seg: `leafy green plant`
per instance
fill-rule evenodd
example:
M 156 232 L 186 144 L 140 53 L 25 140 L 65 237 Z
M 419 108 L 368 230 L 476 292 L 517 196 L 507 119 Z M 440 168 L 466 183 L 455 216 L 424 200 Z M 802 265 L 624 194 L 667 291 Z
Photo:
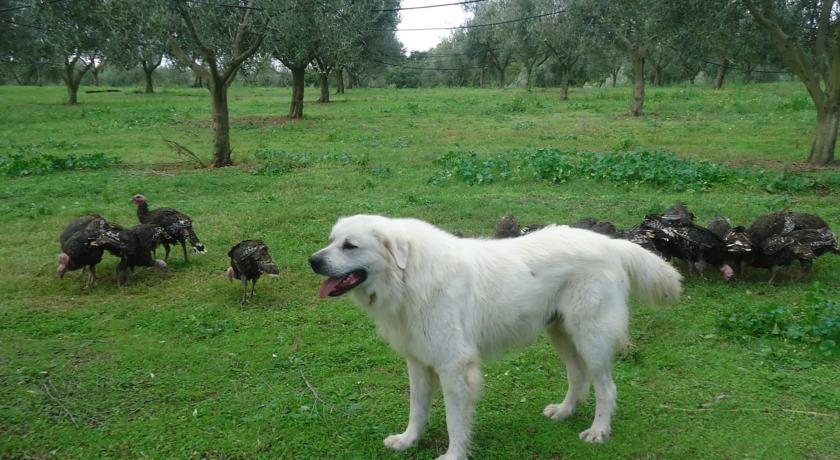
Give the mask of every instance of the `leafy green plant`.
M 23 147 L 18 147 L 16 152 L 0 154 L 0 174 L 7 176 L 38 176 L 60 171 L 79 170 L 95 170 L 108 168 L 121 163 L 120 159 L 102 153 L 84 154 L 71 154 L 64 156 L 58 156 L 42 152 L 34 145 Z
M 805 304 L 791 306 L 772 304 L 754 311 L 745 311 L 722 314 L 718 317 L 718 328 L 731 337 L 737 338 L 746 336 L 763 337 L 772 337 L 813 345 L 819 353 L 828 356 L 840 354 L 840 303 L 828 297 L 828 293 L 819 283 L 815 283 L 805 294 Z

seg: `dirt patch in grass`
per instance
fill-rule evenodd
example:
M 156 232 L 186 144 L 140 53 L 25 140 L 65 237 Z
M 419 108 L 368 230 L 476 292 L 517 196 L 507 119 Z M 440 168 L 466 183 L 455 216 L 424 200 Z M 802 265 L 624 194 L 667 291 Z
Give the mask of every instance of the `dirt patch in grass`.
M 284 116 L 246 116 L 242 117 L 233 118 L 231 122 L 232 127 L 238 127 L 244 125 L 256 125 L 262 127 L 280 126 L 289 123 L 295 122 L 298 119 L 294 119 Z

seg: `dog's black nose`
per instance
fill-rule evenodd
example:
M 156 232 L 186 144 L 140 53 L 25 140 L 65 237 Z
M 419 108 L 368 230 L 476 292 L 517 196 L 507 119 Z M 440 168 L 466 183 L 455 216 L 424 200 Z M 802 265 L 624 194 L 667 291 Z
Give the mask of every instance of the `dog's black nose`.
M 309 261 L 310 265 L 315 273 L 322 273 L 323 268 L 324 264 L 324 259 L 316 254 L 309 257 Z

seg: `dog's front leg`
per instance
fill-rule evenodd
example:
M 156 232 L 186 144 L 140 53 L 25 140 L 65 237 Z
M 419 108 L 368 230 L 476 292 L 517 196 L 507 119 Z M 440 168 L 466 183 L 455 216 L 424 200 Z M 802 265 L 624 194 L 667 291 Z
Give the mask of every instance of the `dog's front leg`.
M 444 397 L 449 444 L 448 451 L 437 460 L 458 460 L 467 459 L 471 433 L 471 428 L 475 405 L 479 398 L 482 380 L 480 365 L 478 360 L 473 357 L 457 365 L 438 370 Z
M 401 434 L 388 436 L 384 441 L 385 446 L 397 451 L 401 451 L 414 446 L 422 435 L 428 421 L 430 404 L 437 384 L 437 376 L 433 369 L 411 358 L 407 358 L 410 388 L 410 397 L 409 420 L 406 430 Z

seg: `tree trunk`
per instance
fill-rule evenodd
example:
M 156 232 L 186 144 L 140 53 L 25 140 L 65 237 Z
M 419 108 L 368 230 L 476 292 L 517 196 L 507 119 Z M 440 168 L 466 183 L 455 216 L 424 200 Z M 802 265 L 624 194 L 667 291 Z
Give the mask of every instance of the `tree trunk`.
M 825 107 L 817 110 L 817 125 L 815 135 L 808 162 L 813 165 L 826 165 L 833 161 L 838 131 L 838 120 L 840 120 L 840 108 L 835 104 L 827 103 Z
M 654 69 L 654 85 L 660 87 L 658 86 L 663 86 L 663 68 L 660 64 L 656 63 Z
M 525 76 L 525 87 L 526 91 L 530 92 L 531 90 L 531 80 L 533 69 L 533 65 L 530 63 L 526 63 Z
M 719 90 L 722 89 L 726 74 L 728 70 L 729 66 L 729 60 L 727 59 L 722 62 L 722 63 L 718 68 L 715 80 L 714 87 L 715 90 Z
M 67 83 L 68 97 L 68 105 L 76 105 L 78 102 L 77 98 L 78 86 L 71 83 Z
M 328 77 L 329 74 L 326 72 L 319 73 L 321 94 L 318 102 L 325 103 L 330 103 L 330 95 Z
M 344 81 L 344 73 L 342 68 L 338 68 L 336 74 L 336 93 L 339 94 L 344 94 L 345 92 Z
M 645 60 L 643 53 L 638 52 L 633 55 L 634 85 L 634 100 L 630 112 L 632 116 L 641 116 L 643 112 L 643 108 L 645 93 L 644 66 Z
M 504 88 L 505 84 L 505 73 L 506 69 L 502 67 L 499 67 L 498 71 L 499 75 L 499 88 Z
M 230 130 L 229 115 L 227 97 L 227 87 L 220 77 L 215 77 L 208 86 L 211 93 L 212 105 L 212 112 L 214 136 L 213 153 L 213 160 L 212 165 L 215 167 L 223 167 L 232 165 L 230 141 Z
M 154 93 L 153 78 L 153 73 L 160 64 L 161 60 L 156 63 L 144 60 L 141 60 L 141 63 L 145 78 L 146 85 L 145 89 L 145 93 L 150 94 Z
M 301 66 L 299 65 L 292 68 L 293 84 L 292 98 L 288 117 L 294 119 L 302 118 L 303 114 L 304 91 L 305 65 Z
M 611 87 L 615 88 L 617 83 L 617 76 L 619 72 L 620 69 L 615 69 L 610 72 L 611 74 Z
M 102 68 L 94 65 L 91 68 L 93 83 L 95 87 L 99 87 L 100 86 L 99 77 L 99 73 L 101 69 Z
M 78 103 L 77 96 L 79 86 L 83 76 L 90 67 L 90 65 L 85 66 L 78 76 L 75 75 L 75 66 L 77 62 L 76 60 L 69 62 L 65 60 L 65 73 L 63 77 L 68 91 L 68 105 L 75 105 Z
M 560 86 L 560 100 L 565 102 L 568 98 L 568 91 L 570 80 L 570 74 L 569 69 L 563 68 L 562 70 Z
M 144 70 L 145 80 L 146 84 L 145 89 L 145 93 L 148 94 L 153 94 L 154 92 L 152 73 L 153 73 L 153 69 L 149 69 L 151 70 Z
M 481 88 L 485 88 L 486 80 L 486 67 L 482 66 L 480 71 L 479 78 L 479 87 Z
M 202 77 L 196 74 L 195 77 L 192 87 L 202 87 L 204 86 Z

